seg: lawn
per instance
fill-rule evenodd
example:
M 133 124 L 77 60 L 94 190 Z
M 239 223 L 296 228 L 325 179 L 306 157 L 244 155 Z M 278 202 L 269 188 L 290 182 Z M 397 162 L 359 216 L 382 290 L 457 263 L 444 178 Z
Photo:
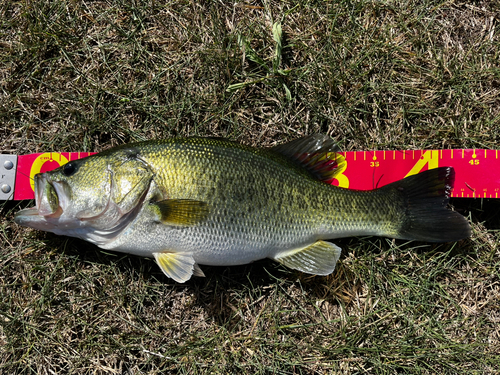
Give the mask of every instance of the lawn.
M 98 151 L 127 142 L 176 136 L 219 136 L 253 146 L 267 147 L 314 133 L 329 134 L 343 150 L 403 150 L 465 148 L 499 149 L 500 137 L 500 1 L 339 1 L 124 1 L 0 0 L 0 152 L 18 154 L 48 151 Z M 239 267 L 203 267 L 206 277 L 179 284 L 164 276 L 153 260 L 105 251 L 79 240 L 18 227 L 13 221 L 14 213 L 34 202 L 0 202 L 0 374 L 241 374 L 366 374 L 492 374 L 500 372 L 500 202 L 494 199 L 452 199 L 451 204 L 472 222 L 472 238 L 455 243 L 431 244 L 374 237 L 347 238 L 333 241 L 344 250 L 334 274 L 324 277 L 306 275 L 267 260 Z

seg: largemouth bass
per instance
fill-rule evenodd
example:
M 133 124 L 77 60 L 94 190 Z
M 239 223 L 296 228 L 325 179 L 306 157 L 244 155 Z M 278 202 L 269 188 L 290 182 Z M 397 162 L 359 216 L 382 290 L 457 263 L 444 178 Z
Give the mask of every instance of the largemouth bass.
M 456 241 L 470 236 L 470 227 L 463 215 L 446 208 L 454 177 L 453 169 L 448 167 L 433 169 L 371 191 L 356 191 L 339 188 L 328 183 L 334 178 L 340 166 L 335 164 L 337 147 L 328 136 L 313 135 L 268 149 L 258 149 L 219 139 L 201 138 L 170 139 L 129 144 L 113 148 L 87 158 L 69 162 L 58 169 L 35 176 L 36 207 L 22 210 L 15 215 L 16 223 L 37 229 L 84 239 L 104 249 L 154 258 L 164 273 L 178 282 L 186 282 L 193 275 L 204 276 L 199 265 L 239 265 L 265 258 L 271 258 L 287 266 L 310 274 L 325 275 L 332 273 L 342 250 L 326 240 L 349 236 L 368 235 L 433 242 Z

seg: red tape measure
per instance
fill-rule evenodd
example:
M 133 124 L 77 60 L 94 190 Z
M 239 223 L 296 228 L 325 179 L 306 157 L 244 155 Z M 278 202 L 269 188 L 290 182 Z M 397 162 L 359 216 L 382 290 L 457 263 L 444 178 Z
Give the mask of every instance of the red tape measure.
M 342 152 L 336 156 L 346 161 L 337 175 L 333 184 L 345 188 L 360 190 L 371 190 L 420 172 L 439 167 L 449 166 L 455 168 L 455 184 L 450 196 L 460 198 L 497 198 L 500 190 L 500 164 L 498 150 L 472 149 L 461 149 L 457 150 L 417 150 L 395 151 L 364 151 Z M 70 161 L 86 157 L 93 154 L 80 152 L 70 153 L 62 153 L 53 152 L 49 153 L 22 155 L 0 155 L 0 200 L 17 200 L 34 199 L 33 177 L 38 173 L 42 173 L 56 168 Z
M 338 177 L 338 181 L 333 183 L 339 186 L 351 189 L 364 190 L 374 189 L 429 169 L 449 166 L 455 169 L 455 183 L 450 196 L 460 198 L 498 198 L 500 190 L 500 162 L 498 150 L 472 149 L 456 149 L 454 150 L 424 150 L 390 151 L 360 151 L 339 153 L 346 159 L 345 169 Z

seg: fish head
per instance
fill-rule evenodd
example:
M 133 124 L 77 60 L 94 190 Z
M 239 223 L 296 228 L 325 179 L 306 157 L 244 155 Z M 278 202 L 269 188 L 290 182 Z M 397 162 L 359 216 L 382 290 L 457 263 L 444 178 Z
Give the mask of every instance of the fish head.
M 16 213 L 14 220 L 18 224 L 36 229 L 85 239 L 100 245 L 114 238 L 138 212 L 149 190 L 153 174 L 148 165 L 138 157 L 137 153 L 132 153 L 128 150 L 121 150 L 114 153 L 103 153 L 94 155 L 90 157 L 69 162 L 55 170 L 35 175 L 35 207 L 22 210 Z

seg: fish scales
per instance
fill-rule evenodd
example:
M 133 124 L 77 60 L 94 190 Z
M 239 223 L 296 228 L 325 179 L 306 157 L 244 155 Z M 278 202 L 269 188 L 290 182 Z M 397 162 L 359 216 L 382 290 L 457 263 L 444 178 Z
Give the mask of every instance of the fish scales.
M 294 166 L 289 165 L 285 159 L 267 152 L 255 152 L 250 148 L 235 148 L 232 143 L 207 139 L 190 139 L 188 143 L 176 143 L 173 150 L 163 144 L 153 145 L 141 152 L 141 157 L 152 167 L 160 185 L 166 188 L 170 198 L 199 200 L 209 203 L 211 209 L 206 221 L 187 229 L 198 242 L 198 247 L 214 233 L 257 246 L 264 251 L 278 247 L 286 249 L 297 243 L 306 243 L 323 235 L 336 237 L 362 230 L 378 234 L 381 223 L 386 223 L 388 229 L 396 226 L 397 212 L 386 212 L 389 197 L 372 192 L 362 193 L 339 189 L 339 194 L 331 195 L 332 187 L 310 177 Z M 218 248 L 222 257 L 230 248 Z M 248 234 L 254 236 L 249 241 Z
M 18 223 L 40 229 L 82 238 L 94 243 L 102 248 L 145 256 L 154 257 L 166 275 L 182 283 L 194 275 L 203 275 L 198 265 L 234 265 L 247 263 L 264 258 L 272 258 L 290 267 L 306 272 L 323 275 L 333 272 L 341 250 L 333 244 L 324 240 L 357 235 L 374 235 L 436 242 L 457 240 L 470 235 L 470 228 L 464 217 L 446 208 L 453 178 L 452 168 L 444 168 L 426 172 L 378 189 L 363 192 L 338 188 L 323 181 L 336 175 L 335 165 L 328 166 L 336 147 L 329 137 L 314 135 L 269 149 L 254 148 L 219 139 L 203 138 L 178 138 L 125 145 L 108 150 L 37 177 L 37 205 L 34 209 L 21 211 L 15 218 Z

